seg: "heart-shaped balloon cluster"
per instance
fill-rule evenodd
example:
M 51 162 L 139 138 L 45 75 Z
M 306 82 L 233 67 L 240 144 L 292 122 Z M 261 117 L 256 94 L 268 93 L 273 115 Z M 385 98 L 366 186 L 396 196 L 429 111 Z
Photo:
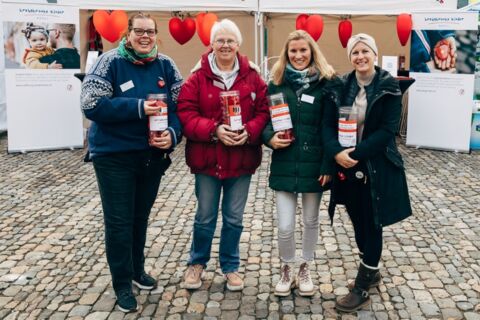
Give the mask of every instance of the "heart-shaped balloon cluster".
M 120 38 L 127 29 L 128 27 L 128 17 L 125 11 L 121 10 L 115 10 L 110 13 L 104 10 L 96 10 L 93 15 L 93 23 L 98 33 L 104 38 L 108 41 L 113 43 L 120 39 Z
M 188 17 L 183 20 L 177 17 L 172 17 L 169 22 L 169 31 L 172 36 L 178 43 L 182 45 L 186 43 L 194 36 L 196 29 L 196 24 L 194 19 Z
M 210 43 L 210 36 L 211 30 L 214 24 L 218 19 L 217 15 L 213 13 L 199 13 L 196 17 L 196 25 L 197 33 L 200 39 L 205 46 L 208 46 Z
M 323 31 L 323 20 L 321 16 L 315 14 L 313 15 L 301 14 L 297 17 L 296 22 L 296 29 L 299 30 L 303 30 L 309 33 L 316 42 L 320 37 Z

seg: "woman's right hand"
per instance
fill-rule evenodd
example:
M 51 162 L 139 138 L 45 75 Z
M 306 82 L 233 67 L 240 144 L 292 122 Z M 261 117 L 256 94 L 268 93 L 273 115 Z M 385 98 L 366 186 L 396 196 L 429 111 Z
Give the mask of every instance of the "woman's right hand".
M 344 150 L 335 155 L 335 159 L 338 164 L 344 168 L 349 169 L 347 168 L 351 168 L 354 166 L 358 163 L 358 161 L 353 159 L 348 155 L 356 149 L 353 147 Z
M 61 69 L 63 68 L 62 64 L 58 64 L 56 61 L 56 60 L 51 63 L 47 65 L 47 69 Z
M 154 115 L 161 110 L 161 106 L 158 106 L 156 101 L 154 100 L 148 101 L 150 100 L 145 100 L 144 103 L 144 107 L 145 115 L 150 116 L 150 115 Z
M 270 139 L 269 144 L 273 149 L 280 149 L 288 147 L 292 142 L 294 140 L 288 139 L 283 139 L 279 137 L 281 135 L 285 133 L 282 131 L 278 131 L 280 132 L 276 132 L 272 138 Z

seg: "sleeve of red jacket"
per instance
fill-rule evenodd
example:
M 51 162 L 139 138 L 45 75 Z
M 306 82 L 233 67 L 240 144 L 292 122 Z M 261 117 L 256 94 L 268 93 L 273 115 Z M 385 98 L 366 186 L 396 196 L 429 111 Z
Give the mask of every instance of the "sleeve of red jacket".
M 246 123 L 245 127 L 249 135 L 249 143 L 255 145 L 263 144 L 261 137 L 263 130 L 270 118 L 267 99 L 267 87 L 265 83 L 257 73 L 256 78 L 256 87 L 254 106 L 254 114 L 253 118 Z
M 200 103 L 199 99 L 200 93 L 198 73 L 193 73 L 183 85 L 178 98 L 177 107 L 177 113 L 184 130 L 184 136 L 193 141 L 206 142 L 211 141 L 212 135 L 216 128 L 216 124 L 214 120 L 202 116 L 200 109 Z

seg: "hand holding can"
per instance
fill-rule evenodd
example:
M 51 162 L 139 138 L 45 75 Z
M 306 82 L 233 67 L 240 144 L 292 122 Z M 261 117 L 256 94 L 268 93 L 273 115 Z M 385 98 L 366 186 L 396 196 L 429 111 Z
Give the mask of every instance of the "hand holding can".
M 152 139 L 155 137 L 160 137 L 163 131 L 168 128 L 168 116 L 167 95 L 165 94 L 149 94 L 147 97 L 147 101 L 155 101 L 155 106 L 160 107 L 158 111 L 150 115 L 149 114 L 149 119 L 148 123 L 149 127 L 149 143 L 152 144 Z

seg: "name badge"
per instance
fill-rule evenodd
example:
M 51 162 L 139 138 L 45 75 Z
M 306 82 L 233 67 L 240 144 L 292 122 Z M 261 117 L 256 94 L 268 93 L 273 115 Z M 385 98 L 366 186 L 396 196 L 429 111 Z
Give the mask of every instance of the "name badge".
M 301 99 L 301 101 L 306 102 L 312 104 L 313 104 L 314 100 L 314 97 L 306 94 L 302 94 Z
M 215 80 L 213 80 L 213 85 L 223 90 L 224 88 L 225 90 L 225 87 L 223 83 Z
M 121 88 L 122 92 L 124 92 L 132 88 L 134 88 L 134 84 L 132 80 L 129 81 L 128 81 L 120 85 L 120 90 Z

